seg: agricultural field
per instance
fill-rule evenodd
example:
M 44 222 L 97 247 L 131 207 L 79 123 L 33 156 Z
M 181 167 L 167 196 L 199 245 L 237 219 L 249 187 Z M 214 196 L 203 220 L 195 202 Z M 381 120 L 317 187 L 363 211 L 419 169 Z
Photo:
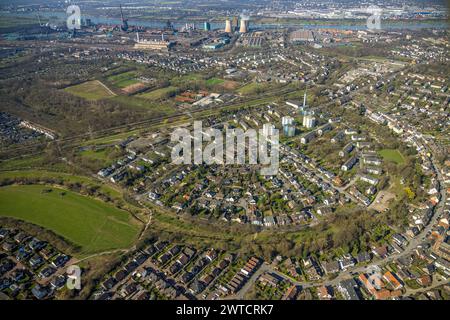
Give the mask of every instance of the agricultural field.
M 136 240 L 139 230 L 138 223 L 128 213 L 98 200 L 83 196 L 70 191 L 52 187 L 37 185 L 24 185 L 20 186 L 9 186 L 0 188 L 0 216 L 5 216 L 20 219 L 48 229 L 77 245 L 81 247 L 81 254 L 86 254 L 121 248 L 127 248 Z
M 97 80 L 92 81 L 88 81 L 81 84 L 66 88 L 65 91 L 76 96 L 83 98 L 87 100 L 99 100 L 115 96 L 114 92 L 107 88 L 104 84 Z
M 394 149 L 382 149 L 384 150 L 380 150 L 379 153 L 383 158 L 384 160 L 393 162 L 397 164 L 402 164 L 406 161 L 405 160 L 403 156 L 398 150 Z

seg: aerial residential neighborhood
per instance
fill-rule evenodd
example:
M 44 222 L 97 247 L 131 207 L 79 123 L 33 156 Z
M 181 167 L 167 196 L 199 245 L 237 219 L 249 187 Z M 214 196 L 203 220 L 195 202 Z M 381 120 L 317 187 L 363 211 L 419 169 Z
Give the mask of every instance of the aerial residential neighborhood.
M 136 300 L 178 315 L 209 315 L 219 312 L 208 307 L 222 305 L 224 314 L 257 315 L 270 306 L 280 313 L 279 303 L 301 310 L 307 300 L 329 301 L 418 300 L 450 300 L 450 103 L 448 6 L 444 1 L 301 1 L 252 0 L 116 1 L 4 0 L 0 8 L 0 301 L 29 300 L 36 304 L 56 300 L 123 301 Z M 178 305 L 163 305 L 162 301 L 175 301 Z

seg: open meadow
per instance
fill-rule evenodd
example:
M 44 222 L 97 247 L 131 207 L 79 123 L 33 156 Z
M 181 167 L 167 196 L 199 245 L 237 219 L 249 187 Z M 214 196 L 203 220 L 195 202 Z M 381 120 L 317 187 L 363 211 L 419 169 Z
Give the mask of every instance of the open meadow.
M 96 81 L 90 81 L 66 88 L 65 91 L 76 96 L 89 100 L 100 100 L 114 96 L 116 95 L 99 81 L 95 80 Z
M 139 230 L 137 222 L 127 213 L 101 201 L 59 188 L 39 185 L 23 185 L 19 186 L 0 187 L 0 216 L 12 217 L 38 225 L 48 229 L 77 245 L 81 247 L 81 253 L 86 254 L 121 248 L 127 248 L 136 240 Z

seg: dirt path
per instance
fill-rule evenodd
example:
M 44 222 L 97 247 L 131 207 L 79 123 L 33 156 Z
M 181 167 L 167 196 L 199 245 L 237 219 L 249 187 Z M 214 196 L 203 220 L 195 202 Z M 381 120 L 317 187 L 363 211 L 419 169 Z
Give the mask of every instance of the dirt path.
M 117 96 L 117 94 L 113 92 L 113 91 L 100 81 L 98 80 L 94 80 L 108 91 L 108 93 L 109 93 L 113 96 Z

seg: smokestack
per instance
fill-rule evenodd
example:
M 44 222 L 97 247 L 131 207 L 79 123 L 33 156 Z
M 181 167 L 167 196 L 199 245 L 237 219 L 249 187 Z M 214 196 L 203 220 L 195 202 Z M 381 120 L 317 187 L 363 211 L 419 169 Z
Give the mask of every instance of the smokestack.
M 230 33 L 232 33 L 232 27 L 231 22 L 228 18 L 226 21 L 225 32 Z
M 242 33 L 247 33 L 248 31 L 248 20 L 241 19 L 240 25 L 240 29 L 239 32 Z
M 120 5 L 120 9 L 122 24 L 121 28 L 123 31 L 127 31 L 128 29 L 128 20 L 124 18 L 123 12 L 121 4 Z
M 304 109 L 306 106 L 307 98 L 307 94 L 305 89 L 304 97 L 303 106 Z

